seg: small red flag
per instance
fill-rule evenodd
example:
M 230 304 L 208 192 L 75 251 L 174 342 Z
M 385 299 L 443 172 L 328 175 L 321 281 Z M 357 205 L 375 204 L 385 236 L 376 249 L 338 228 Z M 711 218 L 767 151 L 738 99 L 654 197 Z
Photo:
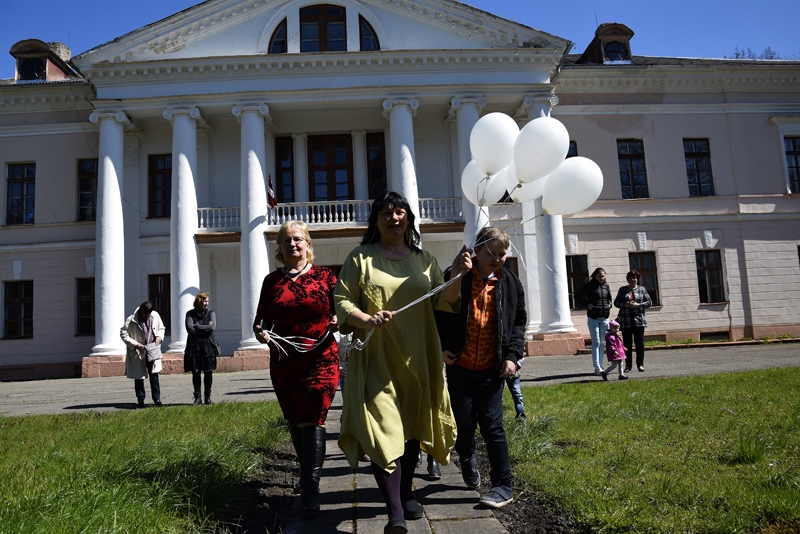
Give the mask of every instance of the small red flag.
M 271 173 L 268 173 L 268 204 L 270 208 L 275 208 L 277 204 L 273 182 L 273 179 Z

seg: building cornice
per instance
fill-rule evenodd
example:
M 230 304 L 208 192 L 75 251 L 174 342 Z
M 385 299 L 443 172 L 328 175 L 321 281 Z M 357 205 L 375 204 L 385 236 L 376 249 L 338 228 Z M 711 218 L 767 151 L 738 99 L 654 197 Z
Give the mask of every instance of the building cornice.
M 418 72 L 422 71 L 439 72 L 446 66 L 450 72 L 459 71 L 473 72 L 477 70 L 494 71 L 524 71 L 524 66 L 533 67 L 533 71 L 555 72 L 561 54 L 555 49 L 459 49 L 455 50 L 417 50 L 327 53 L 271 54 L 252 56 L 189 58 L 115 64 L 105 63 L 84 66 L 85 77 L 99 86 L 133 85 L 153 83 L 156 79 L 160 82 L 190 82 L 224 80 L 257 76 L 316 76 L 327 77 L 348 74 L 407 71 Z
M 800 114 L 800 103 L 772 102 L 763 103 L 759 102 L 752 103 L 725 103 L 708 104 L 704 103 L 694 104 L 689 103 L 669 104 L 656 103 L 650 104 L 583 104 L 567 105 L 561 104 L 553 110 L 553 116 L 598 115 L 683 115 L 690 114 L 694 115 L 707 114 L 777 114 L 781 113 L 792 114 Z
M 52 84 L 47 86 L 23 85 L 12 85 L 0 87 L 0 114 L 7 113 L 31 112 L 70 109 L 76 109 L 89 110 L 93 109 L 89 102 L 96 97 L 89 81 L 78 84 Z
M 706 92 L 763 90 L 767 88 L 774 91 L 797 91 L 800 83 L 800 67 L 773 66 L 769 67 L 716 68 L 703 65 L 701 66 L 632 66 L 624 68 L 608 67 L 562 67 L 558 77 L 560 93 L 582 93 L 610 91 L 619 92 L 662 92 L 667 88 L 672 92 Z
M 76 134 L 83 134 L 89 132 L 99 132 L 98 126 L 91 123 L 81 122 L 79 123 L 55 124 L 29 125 L 24 125 L 8 127 L 0 127 L 0 138 L 13 137 L 20 137 L 49 135 Z

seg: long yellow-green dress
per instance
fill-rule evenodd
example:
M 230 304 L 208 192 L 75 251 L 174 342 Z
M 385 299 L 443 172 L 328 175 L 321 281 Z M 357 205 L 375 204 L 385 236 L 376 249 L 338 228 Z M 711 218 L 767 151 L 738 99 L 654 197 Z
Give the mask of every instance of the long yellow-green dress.
M 458 302 L 454 310 L 441 292 L 398 314 L 382 328 L 376 328 L 364 350 L 353 350 L 349 358 L 340 434 L 338 443 L 353 468 L 357 467 L 359 458 L 365 453 L 379 466 L 391 473 L 395 468 L 394 460 L 403 455 L 405 442 L 410 439 L 418 439 L 423 448 L 442 464 L 447 464 L 456 436 L 456 427 L 446 386 L 440 343 L 432 310 L 458 311 Z M 346 324 L 346 317 L 356 309 L 371 315 L 381 310 L 395 311 L 444 283 L 443 274 L 435 258 L 426 251 L 412 252 L 407 258 L 396 260 L 384 258 L 374 244 L 354 248 L 343 265 L 334 295 L 340 331 L 344 334 L 353 332 L 354 338 L 365 340 L 368 331 Z

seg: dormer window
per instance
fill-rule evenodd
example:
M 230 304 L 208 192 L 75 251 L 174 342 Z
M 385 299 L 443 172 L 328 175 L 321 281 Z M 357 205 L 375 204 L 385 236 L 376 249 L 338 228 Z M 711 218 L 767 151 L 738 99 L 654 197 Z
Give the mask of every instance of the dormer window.
M 627 47 L 623 44 L 617 41 L 606 42 L 604 46 L 605 52 L 605 61 L 624 61 L 630 59 L 628 55 Z
M 19 60 L 18 73 L 19 80 L 31 81 L 34 80 L 46 80 L 46 58 L 28 58 Z
M 300 12 L 300 52 L 347 51 L 346 21 L 346 12 L 345 7 L 323 4 L 302 8 Z

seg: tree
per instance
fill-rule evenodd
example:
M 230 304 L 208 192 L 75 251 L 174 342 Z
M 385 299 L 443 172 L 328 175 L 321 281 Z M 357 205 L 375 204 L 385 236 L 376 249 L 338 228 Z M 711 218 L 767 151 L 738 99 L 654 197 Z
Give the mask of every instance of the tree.
M 757 55 L 752 51 L 750 47 L 740 49 L 737 45 L 734 51 L 733 57 L 724 56 L 725 59 L 742 59 L 755 60 L 759 59 L 772 60 L 778 60 L 782 59 L 779 53 L 768 46 L 767 46 L 761 54 Z

